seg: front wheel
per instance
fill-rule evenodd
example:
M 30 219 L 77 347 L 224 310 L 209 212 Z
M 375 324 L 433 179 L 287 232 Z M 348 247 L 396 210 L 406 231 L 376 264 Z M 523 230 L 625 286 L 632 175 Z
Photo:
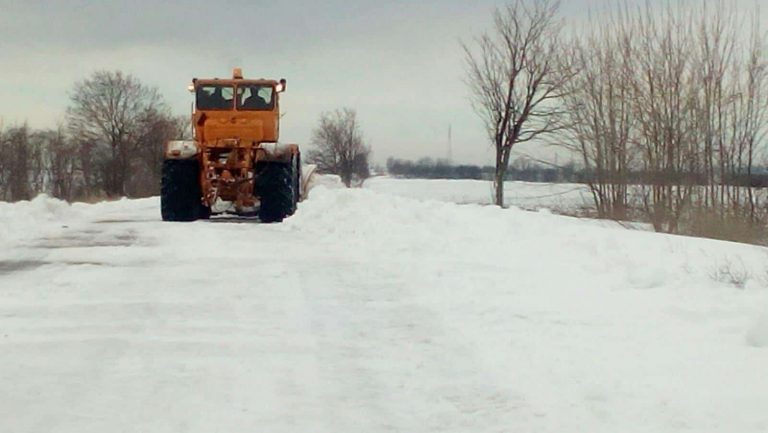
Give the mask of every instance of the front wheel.
M 200 170 L 199 163 L 196 159 L 188 160 L 179 160 L 169 159 L 163 161 L 161 187 L 161 213 L 163 221 L 191 221 L 208 218 L 210 214 L 210 209 L 202 204 L 202 195 L 199 176 Z
M 260 197 L 259 217 L 261 221 L 267 223 L 280 222 L 295 212 L 299 195 L 298 170 L 297 165 L 298 161 L 295 156 L 290 163 L 282 163 L 274 162 L 268 163 L 257 179 L 257 191 Z

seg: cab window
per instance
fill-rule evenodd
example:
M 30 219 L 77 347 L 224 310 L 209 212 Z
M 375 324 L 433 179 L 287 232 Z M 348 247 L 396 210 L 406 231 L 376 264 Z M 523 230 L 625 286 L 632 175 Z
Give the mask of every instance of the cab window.
M 231 110 L 233 107 L 234 97 L 234 89 L 232 86 L 220 85 L 206 85 L 198 87 L 196 96 L 197 108 L 201 110 Z
M 273 95 L 274 91 L 272 86 L 258 85 L 240 85 L 238 88 L 237 108 L 241 110 L 270 110 L 274 107 Z

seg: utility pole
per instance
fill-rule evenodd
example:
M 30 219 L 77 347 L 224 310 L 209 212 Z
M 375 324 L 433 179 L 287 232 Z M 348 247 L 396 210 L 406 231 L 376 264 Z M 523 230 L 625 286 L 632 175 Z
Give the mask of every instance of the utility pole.
M 452 163 L 452 126 L 453 125 L 449 124 L 448 131 L 448 149 L 447 158 L 449 163 Z

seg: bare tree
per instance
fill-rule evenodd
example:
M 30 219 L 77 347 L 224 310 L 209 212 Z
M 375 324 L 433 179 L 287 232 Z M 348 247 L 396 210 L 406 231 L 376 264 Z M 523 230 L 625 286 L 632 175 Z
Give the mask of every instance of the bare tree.
M 660 17 L 649 9 L 635 17 L 637 30 L 633 74 L 625 77 L 632 89 L 633 114 L 637 122 L 636 141 L 641 157 L 643 210 L 657 231 L 677 232 L 680 219 L 689 207 L 695 189 L 693 183 L 685 176 L 695 162 L 695 152 L 698 141 L 694 111 L 695 89 L 693 73 L 695 62 L 692 53 L 694 46 L 691 36 L 691 19 L 687 13 L 677 13 L 669 6 L 664 15 Z
M 560 22 L 557 18 L 560 3 L 556 0 L 513 0 L 508 5 L 494 11 L 494 26 L 491 32 L 475 38 L 476 48 L 463 44 L 467 69 L 466 81 L 471 91 L 471 99 L 474 109 L 482 119 L 496 153 L 494 184 L 496 205 L 504 206 L 503 184 L 513 147 L 517 144 L 531 141 L 558 130 L 563 112 L 557 101 L 564 93 L 566 84 L 573 75 L 569 65 L 563 59 L 559 34 Z
M 32 130 L 25 125 L 11 128 L 4 134 L 0 134 L 0 198 L 13 201 L 29 199 L 41 193 L 49 193 L 58 198 L 71 200 L 76 156 L 73 148 L 64 135 L 63 130 Z
M 0 119 L 0 200 L 7 200 L 9 177 L 9 159 L 7 158 L 6 133 L 4 126 L 2 123 L 2 119 Z
M 630 28 L 622 27 L 625 31 L 616 31 L 615 25 L 605 26 L 604 18 L 601 25 L 592 27 L 591 33 L 576 39 L 568 55 L 580 73 L 568 83 L 569 90 L 563 99 L 568 119 L 564 130 L 565 140 L 560 144 L 580 155 L 588 176 L 586 181 L 590 188 L 599 218 L 626 219 L 629 208 L 629 173 L 634 161 L 632 149 L 632 132 L 635 125 L 631 102 L 631 89 L 625 78 L 633 72 L 632 53 L 634 37 Z M 612 17 L 615 21 L 621 17 Z
M 752 179 L 757 160 L 761 150 L 765 151 L 765 145 L 768 138 L 768 59 L 765 54 L 766 41 L 764 36 L 759 33 L 757 24 L 753 22 L 753 29 L 749 47 L 749 57 L 746 63 L 745 82 L 741 84 L 742 91 L 739 95 L 737 108 L 741 122 L 740 147 L 743 151 L 739 158 L 748 182 L 746 190 L 750 221 L 758 222 L 757 209 L 757 199 L 754 189 L 755 183 Z
M 34 134 L 42 144 L 44 152 L 44 162 L 45 174 L 48 186 L 47 187 L 52 196 L 69 201 L 74 200 L 75 173 L 77 161 L 77 157 L 75 144 L 66 137 L 63 126 L 57 129 L 48 131 L 39 131 Z
M 342 181 L 347 187 L 351 186 L 353 181 L 363 182 L 370 175 L 369 168 L 370 147 L 365 145 L 363 135 L 358 122 L 355 110 L 347 108 L 331 112 L 323 113 L 320 118 L 319 124 L 313 131 L 312 144 L 316 147 L 308 152 L 308 162 L 316 164 L 319 172 L 339 175 Z
M 145 86 L 137 79 L 130 75 L 126 75 L 119 71 L 98 71 L 86 80 L 76 83 L 70 95 L 71 105 L 67 110 L 68 122 L 71 134 L 82 146 L 83 172 L 93 176 L 93 161 L 97 164 L 104 191 L 108 195 L 125 195 L 133 155 L 137 141 L 143 135 L 148 112 L 167 114 L 167 109 L 156 89 Z
M 45 179 L 43 168 L 42 152 L 38 141 L 32 139 L 28 125 L 13 127 L 4 132 L 0 138 L 0 157 L 3 161 L 0 167 L 0 198 L 11 201 L 26 200 L 33 198 L 37 193 L 42 192 Z
M 163 112 L 158 112 L 154 110 L 146 110 L 139 122 L 142 126 L 140 133 L 135 139 L 135 148 L 133 157 L 130 162 L 132 176 L 127 180 L 126 189 L 129 196 L 136 197 L 145 197 L 159 194 L 161 171 L 163 159 L 163 144 L 172 139 L 189 139 L 190 121 L 189 116 L 177 117 L 172 117 Z

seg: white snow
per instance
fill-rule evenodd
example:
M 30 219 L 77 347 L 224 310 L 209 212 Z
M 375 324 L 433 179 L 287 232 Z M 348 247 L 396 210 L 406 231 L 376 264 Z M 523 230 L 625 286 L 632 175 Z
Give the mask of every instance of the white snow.
M 191 223 L 161 223 L 157 199 L 69 205 L 47 198 L 0 206 L 0 429 L 4 432 L 558 432 L 768 432 L 768 377 L 766 248 L 628 230 L 609 223 L 520 210 L 415 199 L 392 194 L 420 195 L 419 184 L 388 180 L 369 189 L 315 188 L 294 217 L 277 226 L 227 218 Z M 738 264 L 743 285 L 717 276 L 727 264 Z M 446 191 L 457 187 L 451 182 L 441 183 Z
M 753 325 L 749 330 L 747 334 L 747 343 L 755 347 L 768 348 L 768 307 L 755 321 Z

